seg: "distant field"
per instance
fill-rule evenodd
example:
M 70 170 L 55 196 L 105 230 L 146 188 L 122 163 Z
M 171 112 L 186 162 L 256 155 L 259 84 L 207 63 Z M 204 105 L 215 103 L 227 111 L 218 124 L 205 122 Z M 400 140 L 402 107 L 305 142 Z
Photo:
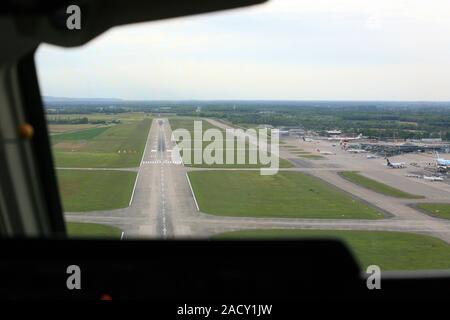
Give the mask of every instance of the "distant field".
M 57 134 L 52 136 L 52 143 L 57 143 L 61 141 L 70 140 L 87 140 L 92 139 L 94 138 L 109 128 L 105 126 L 102 127 L 96 127 L 92 128 L 82 129 L 72 132 Z
M 269 165 L 262 165 L 259 160 L 259 156 L 257 156 L 257 162 L 251 164 L 249 160 L 249 150 L 255 150 L 255 146 L 246 143 L 245 160 L 245 164 L 237 164 L 237 147 L 235 142 L 234 147 L 234 164 L 226 164 L 226 140 L 224 140 L 220 144 L 224 154 L 221 157 L 223 164 L 206 164 L 208 163 L 185 165 L 196 167 L 232 168 L 238 168 L 242 167 L 249 168 L 256 168 L 265 167 Z M 194 121 L 202 121 L 202 127 L 203 131 L 213 128 L 218 130 L 223 133 L 223 137 L 225 138 L 225 130 L 212 125 L 208 121 L 204 121 L 200 119 L 192 118 L 169 118 L 170 123 L 172 130 L 181 129 L 185 129 L 190 132 L 192 141 L 191 142 L 191 163 L 195 162 L 194 161 Z M 279 157 L 279 167 L 284 168 L 288 168 L 294 166 L 288 161 Z M 203 151 L 211 143 L 204 141 L 202 144 Z M 185 155 L 182 151 L 182 156 L 185 163 L 187 162 Z
M 450 269 L 450 246 L 442 240 L 430 236 L 408 233 L 372 231 L 351 231 L 329 230 L 288 230 L 255 230 L 231 232 L 219 235 L 213 238 L 220 239 L 287 239 L 310 238 L 336 238 L 341 239 L 349 245 L 363 269 L 370 265 L 374 264 L 380 266 L 381 270 L 416 270 L 439 269 Z
M 48 129 L 49 127 L 50 134 L 55 134 L 68 132 L 81 130 L 91 128 L 97 127 L 99 125 L 89 124 L 52 124 L 48 125 Z
M 130 199 L 137 172 L 119 171 L 106 171 L 62 170 L 57 170 L 59 188 L 63 203 L 64 211 L 74 212 L 81 211 L 106 210 L 127 207 Z
M 446 203 L 420 203 L 415 205 L 415 206 L 429 214 L 436 217 L 444 219 L 450 219 L 450 204 Z
M 383 219 L 383 214 L 375 209 L 370 207 L 314 177 L 297 172 L 280 172 L 275 175 L 262 176 L 256 171 L 193 171 L 188 173 L 201 211 L 209 214 L 231 216 L 268 217 L 348 219 Z
M 91 237 L 99 238 L 108 238 L 112 239 L 119 240 L 121 235 L 121 230 L 115 227 L 110 226 L 106 225 L 89 223 L 66 223 L 69 238 L 93 238 Z
M 57 167 L 79 167 L 83 168 L 92 167 L 138 167 L 140 162 L 151 124 L 151 119 L 142 117 L 140 119 L 132 118 L 134 119 L 120 124 L 84 129 L 78 131 L 52 135 L 52 144 L 55 161 Z
M 91 121 L 109 121 L 118 120 L 126 122 L 135 121 L 140 121 L 147 114 L 143 112 L 127 112 L 125 113 L 98 113 L 76 114 L 61 114 L 57 115 L 55 114 L 48 114 L 47 117 L 48 120 L 77 120 L 86 117 Z
M 354 183 L 381 194 L 398 198 L 417 199 L 424 198 L 424 196 L 407 193 L 380 182 L 374 180 L 361 175 L 356 172 L 352 171 L 344 171 L 339 174 L 346 179 Z

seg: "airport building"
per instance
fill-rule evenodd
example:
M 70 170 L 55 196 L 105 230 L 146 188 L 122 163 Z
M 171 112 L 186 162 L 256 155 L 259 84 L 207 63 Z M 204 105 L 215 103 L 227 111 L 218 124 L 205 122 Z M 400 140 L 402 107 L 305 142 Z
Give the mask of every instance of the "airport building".
M 340 130 L 327 130 L 326 132 L 328 136 L 334 136 L 342 134 L 342 131 Z
M 378 143 L 364 143 L 352 144 L 347 147 L 350 148 L 357 148 L 365 150 L 372 153 L 381 155 L 386 156 L 390 156 L 397 155 L 405 153 L 412 153 L 423 152 L 434 153 L 432 152 L 448 153 L 450 150 L 450 144 L 443 144 L 445 143 L 437 144 L 413 143 L 409 142 L 401 143 L 384 143 L 380 142 Z

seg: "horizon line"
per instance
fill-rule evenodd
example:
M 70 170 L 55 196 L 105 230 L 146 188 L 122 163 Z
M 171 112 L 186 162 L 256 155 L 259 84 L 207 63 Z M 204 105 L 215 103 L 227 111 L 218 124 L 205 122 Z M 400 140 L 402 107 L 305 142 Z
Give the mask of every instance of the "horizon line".
M 140 102 L 141 101 L 157 102 L 161 101 L 170 102 L 176 102 L 197 101 L 201 102 L 214 101 L 244 101 L 251 102 L 255 101 L 268 102 L 405 102 L 428 103 L 432 102 L 446 103 L 450 103 L 450 99 L 448 100 L 421 100 L 399 99 L 393 99 L 389 100 L 383 99 L 258 99 L 240 98 L 226 99 L 222 98 L 204 99 L 193 98 L 179 99 L 149 99 L 143 98 L 137 99 L 105 97 L 63 97 L 57 96 L 41 95 L 42 100 L 46 98 L 59 99 L 84 100 L 107 100 L 130 101 Z

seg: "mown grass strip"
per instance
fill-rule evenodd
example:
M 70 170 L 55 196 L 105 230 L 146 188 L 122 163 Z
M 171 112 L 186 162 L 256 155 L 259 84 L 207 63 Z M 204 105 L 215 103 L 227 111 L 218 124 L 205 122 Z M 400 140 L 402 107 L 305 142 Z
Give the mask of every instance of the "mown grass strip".
M 354 171 L 344 171 L 339 173 L 342 177 L 353 183 L 354 183 L 371 190 L 375 192 L 389 196 L 398 198 L 413 199 L 420 199 L 425 197 L 420 195 L 411 194 L 400 190 L 380 182 L 374 180 L 364 176 Z

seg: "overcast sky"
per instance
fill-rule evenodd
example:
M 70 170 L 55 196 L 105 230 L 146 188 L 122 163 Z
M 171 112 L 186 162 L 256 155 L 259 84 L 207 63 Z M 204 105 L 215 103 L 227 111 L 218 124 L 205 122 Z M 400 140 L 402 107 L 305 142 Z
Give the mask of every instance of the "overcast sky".
M 267 4 L 250 8 L 115 28 L 80 48 L 64 49 L 46 45 L 39 48 L 36 59 L 41 87 L 44 95 L 67 97 L 86 97 L 140 99 L 266 99 L 299 100 L 308 99 L 333 100 L 450 100 L 450 2 L 446 0 L 272 0 Z

